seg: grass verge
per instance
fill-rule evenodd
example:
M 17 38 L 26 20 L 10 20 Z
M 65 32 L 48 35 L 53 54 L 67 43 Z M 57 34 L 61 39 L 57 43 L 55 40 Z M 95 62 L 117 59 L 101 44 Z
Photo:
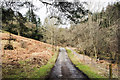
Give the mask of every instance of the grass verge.
M 49 60 L 47 64 L 40 67 L 39 69 L 37 68 L 33 69 L 35 70 L 33 77 L 32 75 L 32 78 L 40 78 L 45 79 L 46 75 L 47 76 L 54 65 L 57 58 L 58 53 L 57 51 L 55 55 L 54 53 L 54 56 Z
M 21 80 L 21 78 L 27 78 L 37 80 L 38 79 L 39 80 L 43 79 L 41 80 L 44 80 L 46 76 L 47 76 L 54 65 L 57 58 L 58 52 L 56 51 L 54 55 L 50 58 L 46 65 L 42 65 L 42 66 L 38 68 L 39 67 L 33 67 L 28 63 L 31 61 L 27 60 L 23 61 L 19 61 L 20 66 L 19 64 L 19 66 L 15 66 L 13 69 L 11 65 L 9 67 L 9 65 L 3 69 L 2 68 L 3 76 L 3 80 L 6 79 L 11 79 L 12 78 L 14 80 Z
M 104 80 L 105 77 L 104 77 L 100 75 L 94 70 L 89 66 L 87 65 L 85 65 L 81 63 L 75 58 L 74 54 L 72 54 L 71 50 L 67 49 L 66 49 L 69 57 L 73 63 L 78 69 L 79 67 L 79 71 L 80 70 L 84 73 L 91 79 L 93 80 L 94 79 L 100 80 Z M 105 78 L 105 80 L 106 80 L 106 79 Z

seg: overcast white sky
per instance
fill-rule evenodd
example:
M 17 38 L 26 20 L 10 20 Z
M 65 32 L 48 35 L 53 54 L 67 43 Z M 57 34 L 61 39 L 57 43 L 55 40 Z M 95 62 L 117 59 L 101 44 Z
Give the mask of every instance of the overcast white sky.
M 81 2 L 85 1 L 89 3 L 89 6 L 87 8 L 90 9 L 93 12 L 99 11 L 102 10 L 103 7 L 105 8 L 108 5 L 108 3 L 113 3 L 114 2 L 120 1 L 120 0 L 79 0 Z M 43 5 L 39 0 L 28 0 L 28 1 L 32 1 L 35 6 L 37 7 L 40 8 L 39 10 L 35 11 L 35 13 L 38 17 L 40 17 L 42 23 L 42 25 L 44 22 L 44 20 L 48 14 L 47 14 L 46 6 Z M 20 10 L 20 11 L 24 16 L 28 10 L 28 8 L 24 8 Z M 65 25 L 63 27 L 68 26 L 69 27 L 70 25 Z M 73 0 L 69 0 L 69 1 L 73 1 Z M 44 1 L 45 1 L 45 0 Z M 47 0 L 46 1 L 47 1 Z M 76 1 L 77 1 L 77 0 Z

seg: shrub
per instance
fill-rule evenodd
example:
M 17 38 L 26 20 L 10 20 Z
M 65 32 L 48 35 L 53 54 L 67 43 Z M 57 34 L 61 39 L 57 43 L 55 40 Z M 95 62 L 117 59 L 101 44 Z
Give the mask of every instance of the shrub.
M 22 41 L 21 42 L 21 48 L 26 48 L 26 42 Z
M 4 46 L 4 50 L 13 50 L 13 46 L 9 44 L 7 44 Z

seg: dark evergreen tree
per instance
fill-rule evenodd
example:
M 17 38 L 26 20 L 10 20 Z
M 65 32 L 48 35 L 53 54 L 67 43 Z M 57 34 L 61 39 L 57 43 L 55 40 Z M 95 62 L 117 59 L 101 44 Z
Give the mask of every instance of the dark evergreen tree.
M 30 7 L 27 13 L 26 12 L 26 17 L 28 21 L 34 23 L 32 24 L 36 24 L 37 23 L 36 16 L 32 8 L 30 10 Z
M 39 17 L 37 21 L 37 26 L 40 27 L 41 23 L 41 21 Z
M 18 23 L 17 26 L 17 31 L 19 36 L 22 32 L 23 35 L 24 29 L 27 27 L 23 24 L 27 21 L 26 20 L 22 15 L 20 12 L 17 12 L 16 16 L 15 16 Z

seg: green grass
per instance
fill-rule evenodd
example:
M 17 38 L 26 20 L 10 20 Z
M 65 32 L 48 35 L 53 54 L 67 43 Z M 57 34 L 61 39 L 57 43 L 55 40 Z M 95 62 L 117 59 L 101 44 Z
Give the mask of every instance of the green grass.
M 47 63 L 46 65 L 43 65 L 39 68 L 35 67 L 31 67 L 30 63 L 29 65 L 30 60 L 20 61 L 19 62 L 20 66 L 19 64 L 19 68 L 15 67 L 17 68 L 10 68 L 13 66 L 10 67 L 8 66 L 3 69 L 2 70 L 3 74 L 3 78 L 14 78 L 15 80 L 19 80 L 21 78 L 30 78 L 34 79 L 35 77 L 35 79 L 39 78 L 44 79 L 49 73 L 51 69 L 54 65 L 57 58 L 58 52 L 55 52 L 55 53 L 52 57 Z
M 96 79 L 97 77 L 97 80 L 100 79 L 105 80 L 102 78 L 106 78 L 100 75 L 94 70 L 89 66 L 87 65 L 85 65 L 81 63 L 75 58 L 74 54 L 72 54 L 71 50 L 67 49 L 66 48 L 68 55 L 73 63 L 73 65 L 74 63 L 76 67 L 77 67 L 86 74 L 89 78 L 94 79 L 92 78 Z
M 54 65 L 57 58 L 58 53 L 56 53 L 48 62 L 46 65 L 44 65 L 38 69 L 38 68 L 33 69 L 35 70 L 33 77 L 32 75 L 32 78 L 36 77 L 34 78 L 45 78 L 47 76 Z

